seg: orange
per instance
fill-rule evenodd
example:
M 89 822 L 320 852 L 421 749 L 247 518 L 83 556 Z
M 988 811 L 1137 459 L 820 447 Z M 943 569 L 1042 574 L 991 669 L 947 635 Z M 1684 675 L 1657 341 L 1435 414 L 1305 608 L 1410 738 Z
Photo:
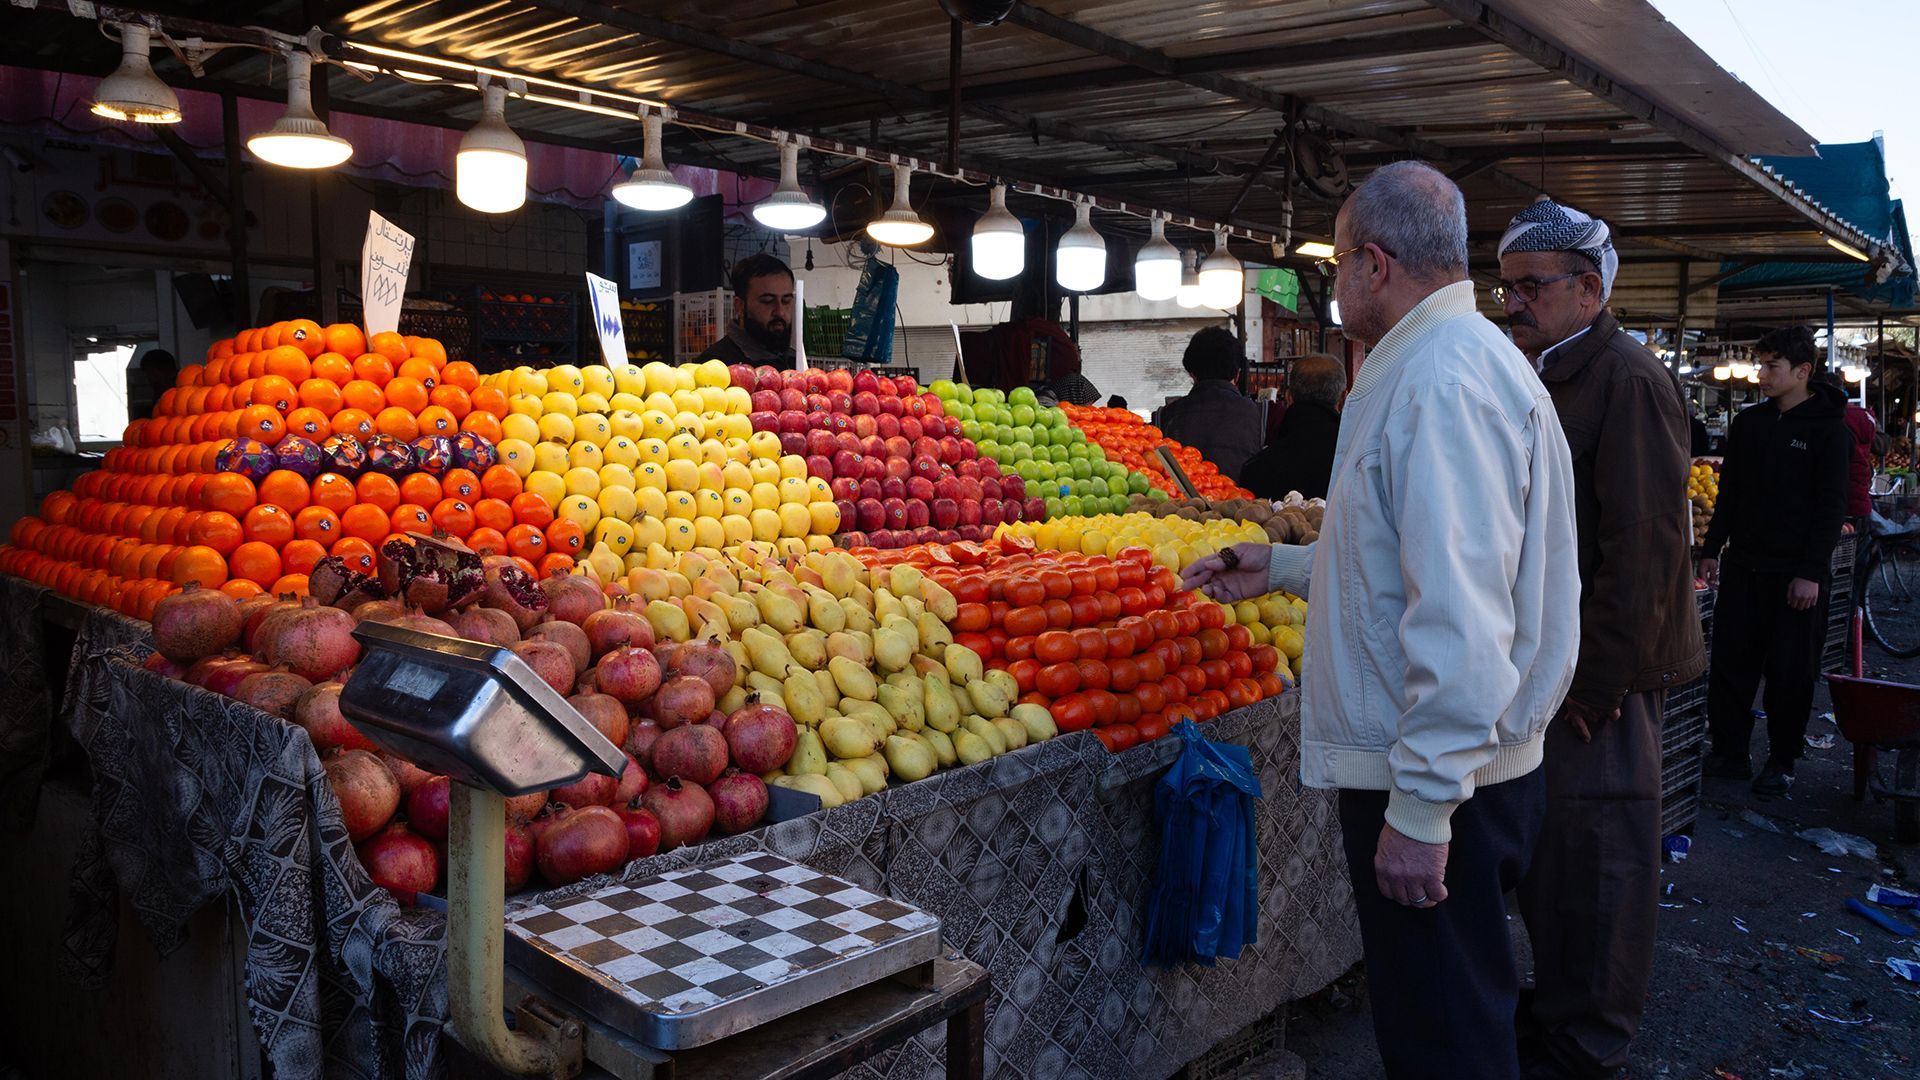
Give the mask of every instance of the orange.
M 390 514 L 390 520 L 394 533 L 406 533 L 431 534 L 434 529 L 434 522 L 429 512 L 422 506 L 410 503 L 402 503 Z
M 314 377 L 303 381 L 297 387 L 298 399 L 301 406 L 317 409 L 329 416 L 343 407 L 341 388 L 329 379 Z
M 273 545 L 281 545 L 294 538 L 293 514 L 282 507 L 268 503 L 262 503 L 246 513 L 242 520 L 244 532 L 249 542 L 261 542 Z
M 410 354 L 404 338 L 399 334 L 392 332 L 381 332 L 374 335 L 369 342 L 370 351 L 383 357 L 395 365 L 404 362 Z
M 368 544 L 371 552 L 371 545 L 379 542 L 390 530 L 390 520 L 387 512 L 376 506 L 363 502 L 345 509 L 340 515 L 342 531 L 348 539 L 358 539 Z
M 302 476 L 290 470 L 276 469 L 260 482 L 258 492 L 260 503 L 277 507 L 289 515 L 296 514 L 308 505 L 311 495 L 309 484 Z
M 471 502 L 482 497 L 479 478 L 470 470 L 463 468 L 456 468 L 447 471 L 441 479 L 442 491 L 446 497 L 463 499 Z
M 283 571 L 280 551 L 273 544 L 257 541 L 251 541 L 242 545 L 227 558 L 229 569 L 233 576 L 252 581 L 263 586 L 269 586 L 280 577 Z
M 563 519 L 554 521 L 545 528 L 545 536 L 550 551 L 571 555 L 581 554 L 585 549 L 586 534 L 583 527 L 574 521 Z
M 446 363 L 446 354 L 442 345 L 437 339 L 411 336 L 404 339 L 411 356 L 423 359 L 437 370 Z
M 295 383 L 286 377 L 271 374 L 252 381 L 250 404 L 270 406 L 283 414 L 299 406 L 299 401 Z
M 458 498 L 446 498 L 437 503 L 431 512 L 432 520 L 436 527 L 454 537 L 463 538 L 475 529 L 475 516 L 470 503 Z
M 271 588 L 272 592 L 276 595 L 291 594 L 295 596 L 303 597 L 307 595 L 310 587 L 308 575 L 301 573 L 289 573 L 275 580 Z
M 350 361 L 365 352 L 366 342 L 362 330 L 356 325 L 345 323 L 335 323 L 326 327 L 324 332 L 328 350 L 338 354 Z
M 310 505 L 327 509 L 338 515 L 357 501 L 353 482 L 342 474 L 331 472 L 318 474 L 310 483 Z
M 298 349 L 307 358 L 315 357 L 326 350 L 326 338 L 322 329 L 314 320 L 298 319 L 288 323 L 282 335 L 282 347 L 292 347 Z
M 446 364 L 439 370 L 439 378 L 442 385 L 453 386 L 471 393 L 480 386 L 480 377 L 476 367 L 472 364 L 464 361 L 455 361 Z
M 233 386 L 229 404 L 232 408 L 242 408 L 251 403 L 251 396 L 255 379 L 250 376 L 239 381 Z
M 280 552 L 284 570 L 290 573 L 305 574 L 311 571 L 315 564 L 329 553 L 322 543 L 307 539 L 295 539 L 287 544 Z
M 510 467 L 505 465 L 495 465 L 488 468 L 481 478 L 481 491 L 485 498 L 502 501 L 509 501 L 522 492 L 523 486 L 520 476 Z
M 576 562 L 572 556 L 556 552 L 551 552 L 539 560 L 537 576 L 541 578 L 562 577 L 572 572 Z
M 419 379 L 403 375 L 397 375 L 384 386 L 385 397 L 390 406 L 397 406 L 415 415 L 429 406 L 428 390 Z
M 377 386 L 383 386 L 394 376 L 394 364 L 384 356 L 376 352 L 368 352 L 353 360 L 354 373 L 357 378 L 372 382 Z
M 456 419 L 462 419 L 469 414 L 471 407 L 470 399 L 466 390 L 456 386 L 442 384 L 435 386 L 430 390 L 429 397 L 432 406 L 444 409 Z M 200 411 L 190 406 L 189 413 Z
M 504 390 L 496 386 L 469 388 L 470 403 L 473 409 L 490 413 L 497 418 L 508 413 L 508 397 Z
M 458 419 L 448 409 L 435 405 L 430 405 L 418 412 L 416 419 L 417 428 L 421 435 L 438 435 L 450 437 L 461 431 Z
M 352 362 L 339 352 L 326 352 L 315 358 L 312 364 L 312 377 L 329 381 L 337 386 L 343 386 L 354 378 Z
M 390 435 L 404 442 L 411 442 L 419 436 L 420 432 L 418 422 L 413 413 L 406 409 L 398 406 L 389 406 L 378 413 L 374 418 L 374 426 L 378 433 Z
M 298 540 L 316 542 L 322 545 L 329 545 L 342 536 L 339 517 L 334 511 L 318 506 L 308 506 L 296 512 L 294 520 L 294 532 Z
M 459 425 L 462 432 L 470 432 L 494 444 L 500 442 L 503 436 L 499 422 L 493 413 L 475 410 L 466 414 Z
M 286 321 L 278 321 L 266 328 L 259 339 L 256 349 L 264 350 L 276 347 L 284 343 L 282 339 L 285 329 L 288 325 Z
M 554 520 L 551 506 L 545 497 L 534 492 L 522 492 L 511 500 L 510 504 L 516 521 L 522 524 L 531 526 L 537 529 L 543 529 Z
M 247 579 L 230 579 L 219 587 L 220 591 L 236 600 L 246 599 L 251 596 L 263 594 L 264 590 L 261 586 Z
M 265 361 L 267 373 L 271 376 L 281 377 L 296 385 L 311 376 L 311 364 L 309 355 L 296 345 L 283 345 L 267 352 Z
M 373 573 L 377 566 L 376 553 L 371 540 L 348 534 L 335 542 L 329 553 L 342 559 L 350 571 L 360 573 Z M 386 519 L 382 514 L 380 519 L 384 525 Z
M 438 366 L 420 358 L 410 358 L 399 365 L 396 371 L 396 377 L 409 378 L 418 381 L 429 391 L 438 385 Z
M 286 434 L 286 426 L 282 413 L 270 405 L 256 404 L 242 410 L 238 430 L 244 433 L 246 437 L 255 439 L 271 447 L 277 444 Z
M 343 406 L 372 414 L 387 406 L 386 398 L 379 385 L 365 378 L 357 378 L 349 381 L 341 387 L 340 395 Z
M 399 486 L 399 500 L 404 503 L 414 503 L 424 506 L 434 505 L 446 496 L 438 479 L 426 472 L 412 472 L 402 479 Z
M 507 531 L 505 538 L 508 552 L 515 557 L 532 561 L 544 556 L 548 550 L 545 535 L 540 529 L 530 524 L 520 524 Z
M 330 413 L 314 407 L 301 407 L 293 410 L 286 415 L 287 433 L 301 436 L 317 443 L 323 441 L 332 434 Z
M 334 414 L 330 422 L 332 434 L 349 435 L 363 442 L 370 440 L 375 433 L 372 416 L 366 411 L 356 408 L 345 408 Z
M 233 514 L 223 511 L 214 511 L 201 514 L 189 530 L 188 540 L 191 544 L 210 547 L 223 555 L 229 554 L 244 541 L 244 533 L 240 520 Z
M 507 546 L 503 533 L 496 529 L 482 526 L 467 535 L 466 543 L 472 550 L 482 555 L 507 554 Z
M 209 510 L 223 511 L 237 519 L 255 506 L 258 500 L 255 486 L 251 479 L 238 473 L 221 473 L 210 478 L 203 492 L 203 501 Z
M 495 531 L 503 534 L 516 523 L 510 505 L 505 501 L 494 498 L 482 498 L 472 503 L 476 526 L 481 528 Z
M 373 505 L 383 514 L 389 514 L 401 502 L 398 484 L 390 477 L 378 473 L 366 472 L 355 483 L 357 498 L 360 503 Z
M 225 583 L 229 575 L 227 558 L 211 547 L 195 545 L 179 551 L 172 565 L 170 579 L 174 584 L 183 586 L 189 583 L 196 583 L 205 588 L 216 588 Z

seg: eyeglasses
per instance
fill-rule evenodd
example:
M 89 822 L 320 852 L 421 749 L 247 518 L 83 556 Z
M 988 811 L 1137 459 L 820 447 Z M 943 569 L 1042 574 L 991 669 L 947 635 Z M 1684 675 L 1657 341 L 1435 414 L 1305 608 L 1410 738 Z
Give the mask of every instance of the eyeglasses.
M 1540 289 L 1544 286 L 1580 276 L 1580 272 L 1571 272 L 1545 278 L 1523 278 L 1517 281 L 1510 282 L 1502 280 L 1491 289 L 1491 296 L 1497 304 L 1505 305 L 1510 298 L 1517 299 L 1523 306 L 1537 301 Z
M 1364 243 L 1315 260 L 1313 265 L 1322 273 L 1332 273 L 1336 271 L 1339 261 L 1346 256 L 1361 252 L 1367 245 Z M 1390 250 L 1375 244 L 1388 258 L 1397 258 L 1396 254 Z

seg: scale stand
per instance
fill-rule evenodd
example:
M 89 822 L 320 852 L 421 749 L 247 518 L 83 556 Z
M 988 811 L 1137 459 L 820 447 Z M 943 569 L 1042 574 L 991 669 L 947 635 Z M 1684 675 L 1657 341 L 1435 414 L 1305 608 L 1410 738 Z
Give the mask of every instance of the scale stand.
M 504 914 L 505 797 L 565 786 L 592 771 L 618 776 L 626 757 L 509 649 L 368 622 L 352 631 L 367 651 L 341 693 L 341 712 L 377 745 L 450 778 L 448 917 L 449 1032 L 466 1051 L 506 1073 L 565 1079 L 578 1075 L 594 1049 L 592 1064 L 626 1080 L 645 1080 L 671 1061 L 660 1053 L 701 1047 L 875 982 L 917 972 L 929 978 L 939 953 L 940 920 L 927 913 L 769 853 L 755 853 L 517 910 L 509 923 Z M 516 1029 L 506 1027 L 502 1006 L 506 959 L 541 991 L 516 1008 Z

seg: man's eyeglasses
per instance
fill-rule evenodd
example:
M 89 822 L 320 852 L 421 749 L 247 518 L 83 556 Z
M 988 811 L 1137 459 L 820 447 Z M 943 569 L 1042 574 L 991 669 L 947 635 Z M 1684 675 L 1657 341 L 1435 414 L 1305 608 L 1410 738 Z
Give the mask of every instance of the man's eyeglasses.
M 1362 251 L 1367 245 L 1360 244 L 1325 257 L 1314 260 L 1314 266 L 1323 273 L 1332 273 L 1336 271 L 1340 260 L 1345 257 Z M 1397 254 L 1380 246 L 1380 250 L 1390 258 L 1397 258 Z
M 1525 306 L 1537 300 L 1540 290 L 1544 286 L 1580 276 L 1580 272 L 1571 272 L 1546 278 L 1525 278 L 1510 282 L 1503 279 L 1491 289 L 1491 296 L 1497 304 L 1505 305 L 1510 299 L 1516 299 Z

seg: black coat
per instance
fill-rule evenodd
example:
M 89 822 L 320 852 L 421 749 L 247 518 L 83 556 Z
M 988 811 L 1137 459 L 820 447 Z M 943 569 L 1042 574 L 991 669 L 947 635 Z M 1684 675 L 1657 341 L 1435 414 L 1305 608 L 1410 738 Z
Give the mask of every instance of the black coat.
M 1316 403 L 1296 402 L 1288 407 L 1272 442 L 1248 460 L 1240 473 L 1239 483 L 1260 499 L 1277 500 L 1296 490 L 1305 498 L 1324 498 L 1328 492 L 1341 418 L 1339 412 Z
M 1702 557 L 1718 557 L 1724 544 L 1728 559 L 1762 572 L 1783 572 L 1816 582 L 1825 582 L 1846 511 L 1853 438 L 1843 422 L 1845 400 L 1840 390 L 1816 382 L 1810 398 L 1783 414 L 1770 400 L 1745 409 L 1730 423 L 1715 510 L 1702 545 Z

